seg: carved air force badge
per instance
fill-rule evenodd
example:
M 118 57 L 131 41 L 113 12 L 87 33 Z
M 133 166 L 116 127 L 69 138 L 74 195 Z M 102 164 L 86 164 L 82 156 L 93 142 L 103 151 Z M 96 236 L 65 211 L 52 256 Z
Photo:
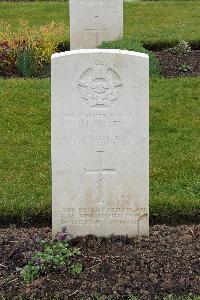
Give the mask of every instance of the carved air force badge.
M 85 102 L 88 105 L 93 108 L 107 108 L 111 106 L 118 99 L 119 95 L 119 91 L 122 86 L 122 82 L 119 75 L 112 69 L 106 65 L 100 62 L 96 64 L 92 67 L 83 72 L 78 81 L 78 89 L 81 97 Z

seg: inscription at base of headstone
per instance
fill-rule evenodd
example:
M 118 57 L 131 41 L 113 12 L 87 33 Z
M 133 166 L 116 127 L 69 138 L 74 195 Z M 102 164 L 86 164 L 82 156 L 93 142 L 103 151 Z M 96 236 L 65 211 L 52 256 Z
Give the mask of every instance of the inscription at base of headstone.
M 123 0 L 70 0 L 70 50 L 81 49 L 91 49 L 95 48 L 99 45 L 104 41 L 114 40 L 119 38 L 123 33 Z
M 148 97 L 149 81 L 148 68 L 149 64 L 147 55 L 139 53 L 117 50 L 78 50 L 52 55 L 52 62 L 52 193 L 53 201 L 52 205 L 53 235 L 60 231 L 65 227 L 73 236 L 91 234 L 105 236 L 112 234 L 133 236 L 149 234 L 148 166 L 149 157 L 148 150 L 149 129 L 148 118 Z

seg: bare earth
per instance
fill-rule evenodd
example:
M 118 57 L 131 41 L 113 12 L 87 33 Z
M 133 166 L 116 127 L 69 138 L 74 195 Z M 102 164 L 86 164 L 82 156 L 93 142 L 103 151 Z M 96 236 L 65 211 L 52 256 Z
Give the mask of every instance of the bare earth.
M 26 284 L 22 282 L 16 269 L 24 266 L 26 262 L 25 256 L 33 247 L 32 236 L 37 235 L 43 239 L 51 239 L 51 231 L 49 227 L 35 228 L 37 227 L 23 228 L 18 228 L 13 225 L 9 227 L 0 229 L 0 287 L 2 299 L 22 299 L 22 295 L 26 299 L 53 299 L 56 295 L 58 299 L 91 299 L 96 299 L 95 295 L 113 296 L 117 299 L 128 299 L 123 297 L 131 294 L 136 296 L 140 299 L 160 299 L 169 294 L 180 296 L 191 294 L 200 296 L 200 225 L 184 225 L 173 227 L 162 225 L 155 225 L 150 228 L 150 238 L 144 238 L 130 239 L 126 237 L 122 237 L 112 236 L 108 238 L 99 238 L 92 236 L 82 237 L 74 239 L 69 243 L 73 246 L 81 247 L 81 256 L 77 259 L 83 264 L 83 270 L 81 274 L 75 275 L 55 271 L 36 280 L 30 284 Z

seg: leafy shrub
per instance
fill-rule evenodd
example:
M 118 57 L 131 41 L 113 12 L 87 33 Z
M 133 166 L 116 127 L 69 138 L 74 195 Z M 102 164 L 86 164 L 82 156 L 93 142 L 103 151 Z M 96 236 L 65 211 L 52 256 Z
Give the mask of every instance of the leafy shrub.
M 192 67 L 186 64 L 182 64 L 182 65 L 178 67 L 178 71 L 185 72 L 192 71 Z
M 150 65 L 150 76 L 159 76 L 160 74 L 159 66 L 159 62 L 155 55 L 155 54 L 150 51 L 149 51 L 142 46 L 141 42 L 131 37 L 124 37 L 117 40 L 111 41 L 106 41 L 102 43 L 99 47 L 99 48 L 108 49 L 117 49 L 133 51 L 143 53 L 145 53 L 149 55 Z
M 187 53 L 191 51 L 191 47 L 188 42 L 187 42 L 183 40 L 181 41 L 176 45 L 173 47 L 167 49 L 164 51 L 177 54 L 182 53 Z
M 0 42 L 0 75 L 11 75 L 16 72 L 16 57 L 15 50 L 9 45 L 8 41 L 2 41 L 4 42 Z
M 35 279 L 43 275 L 51 272 L 55 270 L 59 270 L 62 272 L 69 272 L 74 275 L 80 274 L 82 270 L 82 264 L 75 261 L 74 260 L 77 255 L 80 255 L 80 251 L 78 248 L 70 247 L 67 240 L 68 236 L 64 227 L 63 231 L 57 236 L 55 240 L 49 242 L 45 240 L 34 239 L 35 248 L 35 252 L 31 255 L 29 254 L 28 258 L 28 262 L 25 266 L 20 273 L 25 283 L 30 283 Z
M 30 48 L 26 48 L 28 49 L 25 49 L 20 53 L 17 55 L 17 58 L 16 63 L 19 74 L 23 76 L 24 77 L 30 77 L 34 75 L 36 73 L 37 69 L 37 63 L 33 50 Z
M 20 73 L 24 76 L 24 71 L 25 63 L 29 69 L 28 73 L 32 73 L 36 63 L 37 69 L 42 69 L 44 65 L 50 63 L 50 59 L 52 54 L 57 51 L 57 49 L 61 42 L 66 31 L 63 23 L 57 23 L 53 22 L 39 27 L 30 27 L 26 21 L 20 21 L 20 26 L 16 32 L 12 32 L 11 26 L 5 22 L 0 23 L 0 54 L 1 52 L 0 61 L 1 75 L 5 75 L 16 74 L 17 70 L 24 70 Z M 22 69 L 19 67 L 23 65 L 24 63 L 24 67 Z M 31 68 L 30 66 L 31 61 L 33 65 Z M 22 65 L 22 61 L 24 62 Z

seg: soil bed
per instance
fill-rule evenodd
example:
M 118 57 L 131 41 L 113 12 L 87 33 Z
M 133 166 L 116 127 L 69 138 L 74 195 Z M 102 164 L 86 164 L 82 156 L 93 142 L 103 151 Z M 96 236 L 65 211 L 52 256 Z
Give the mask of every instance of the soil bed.
M 165 77 L 185 77 L 196 76 L 200 76 L 200 50 L 193 50 L 188 52 L 182 53 L 173 53 L 164 50 L 164 51 L 155 52 L 156 55 L 159 60 L 160 63 L 161 75 Z
M 156 51 L 154 52 L 159 61 L 160 65 L 160 69 L 161 75 L 168 78 L 171 77 L 193 77 L 200 76 L 200 50 L 192 50 L 188 52 L 182 53 L 184 52 L 176 53 L 171 52 L 164 50 L 160 51 Z M 44 69 L 39 72 L 38 73 L 36 77 L 40 77 L 40 78 L 48 76 L 49 78 L 50 74 L 50 65 L 47 65 Z
M 35 280 L 30 284 L 23 283 L 16 269 L 24 266 L 26 262 L 25 257 L 26 253 L 33 247 L 32 236 L 37 235 L 42 239 L 51 239 L 51 231 L 49 227 L 35 228 L 37 227 L 25 228 L 18 228 L 13 225 L 9 227 L 0 229 L 0 266 L 1 270 L 0 279 L 0 286 L 2 299 L 41 299 L 69 299 L 96 299 L 96 295 L 112 296 L 116 299 L 125 299 L 124 296 L 133 295 L 138 296 L 139 299 L 163 299 L 164 296 L 171 294 L 178 296 L 188 295 L 190 293 L 193 295 L 200 295 L 200 288 L 199 284 L 200 274 L 199 261 L 200 239 L 200 225 L 184 225 L 173 227 L 162 225 L 155 225 L 150 228 L 150 238 L 142 238 L 132 239 L 125 237 L 112 236 L 108 238 L 99 238 L 92 236 L 82 237 L 74 239 L 69 243 L 73 246 L 80 247 L 81 251 L 81 256 L 77 259 L 83 264 L 83 271 L 78 275 L 69 274 L 56 271 Z
M 160 67 L 161 75 L 165 77 L 191 77 L 200 76 L 200 50 L 192 50 L 188 52 L 182 53 L 183 52 L 178 53 L 174 53 L 169 51 L 163 50 L 161 51 L 154 51 L 154 52 L 160 63 Z M 50 69 L 50 65 L 45 65 L 43 69 L 37 71 L 37 73 L 32 77 L 39 78 L 43 78 L 50 77 L 51 70 Z M 13 77 L 17 77 L 20 75 L 14 74 L 7 74 L 5 77 L 4 71 L 3 73 L 0 69 L 0 76 L 1 76 L 8 78 Z

